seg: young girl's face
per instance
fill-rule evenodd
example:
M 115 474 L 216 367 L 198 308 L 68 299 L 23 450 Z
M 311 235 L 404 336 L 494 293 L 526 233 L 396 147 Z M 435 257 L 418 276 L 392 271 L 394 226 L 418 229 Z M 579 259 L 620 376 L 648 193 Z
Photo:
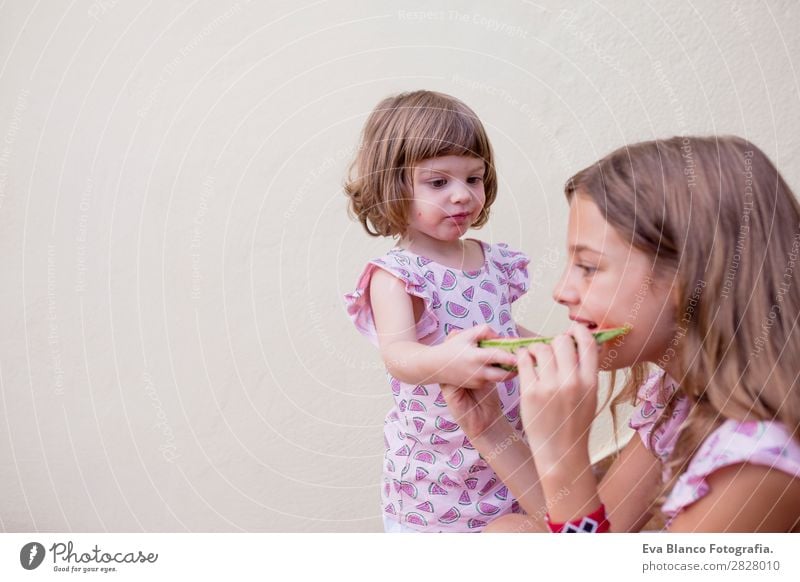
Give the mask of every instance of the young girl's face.
M 568 245 L 569 261 L 554 293 L 554 300 L 568 307 L 570 319 L 594 330 L 632 325 L 632 332 L 617 340 L 603 345 L 600 359 L 601 369 L 610 370 L 629 366 L 642 361 L 661 362 L 675 333 L 675 309 L 671 290 L 673 279 L 670 274 L 654 274 L 652 258 L 622 239 L 615 229 L 607 223 L 598 207 L 589 197 L 577 194 L 571 199 L 568 230 Z
M 412 170 L 413 198 L 410 206 L 408 230 L 406 236 L 411 238 L 450 242 L 460 239 L 478 218 L 485 202 L 485 195 L 483 179 L 485 171 L 485 163 L 483 159 L 465 156 L 449 155 L 424 160 L 416 164 Z

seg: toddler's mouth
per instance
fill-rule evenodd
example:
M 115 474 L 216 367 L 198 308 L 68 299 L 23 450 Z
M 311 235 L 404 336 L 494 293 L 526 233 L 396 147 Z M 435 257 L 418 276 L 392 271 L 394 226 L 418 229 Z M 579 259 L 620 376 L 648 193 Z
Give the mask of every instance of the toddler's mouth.
M 450 215 L 447 217 L 457 223 L 462 223 L 467 221 L 471 217 L 471 213 L 466 212 Z

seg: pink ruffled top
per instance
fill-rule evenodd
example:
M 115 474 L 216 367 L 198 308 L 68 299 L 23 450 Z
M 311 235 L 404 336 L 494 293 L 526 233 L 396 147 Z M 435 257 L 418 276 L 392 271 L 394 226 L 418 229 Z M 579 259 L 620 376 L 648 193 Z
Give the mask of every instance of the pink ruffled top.
M 751 463 L 782 471 L 796 478 L 800 478 L 800 443 L 792 437 L 784 425 L 777 421 L 738 421 L 730 419 L 724 422 L 706 438 L 690 462 L 686 470 L 676 481 L 662 508 L 666 515 L 673 517 L 685 508 L 708 494 L 710 487 L 707 480 L 710 475 L 723 467 L 743 463 Z M 645 446 L 664 462 L 672 453 L 683 423 L 690 410 L 689 400 L 684 396 L 679 396 L 670 419 L 664 422 L 653 435 L 651 448 L 650 435 L 657 420 L 662 416 L 667 404 L 677 388 L 676 382 L 661 371 L 651 375 L 638 391 L 639 406 L 634 412 L 629 423 L 630 427 L 638 432 Z M 665 481 L 671 476 L 665 467 L 663 475 Z
M 384 422 L 385 451 L 383 469 L 382 503 L 385 516 L 421 532 L 479 532 L 492 519 L 507 513 L 520 511 L 518 504 L 488 464 L 483 460 L 450 414 L 438 384 L 414 385 L 404 383 L 388 374 L 394 404 Z M 371 277 L 377 269 L 382 269 L 403 281 L 407 292 L 424 300 L 424 311 L 416 325 L 417 340 L 427 345 L 440 344 L 451 331 L 488 323 L 500 336 L 516 337 L 518 332 L 511 314 L 511 304 L 528 291 L 528 257 L 501 244 L 480 243 L 484 253 L 484 264 L 480 270 L 465 271 L 442 265 L 422 256 L 397 248 L 368 264 L 358 281 L 356 291 L 345 296 L 347 310 L 357 329 L 374 344 L 378 342 L 369 294 Z M 497 385 L 505 417 L 520 428 L 518 384 L 516 379 Z

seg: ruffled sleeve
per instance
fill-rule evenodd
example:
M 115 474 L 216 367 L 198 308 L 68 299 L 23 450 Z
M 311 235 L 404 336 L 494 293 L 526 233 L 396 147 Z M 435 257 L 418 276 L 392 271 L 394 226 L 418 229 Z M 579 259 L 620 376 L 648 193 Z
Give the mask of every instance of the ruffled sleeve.
M 653 435 L 651 444 L 651 435 L 656 424 L 662 416 L 670 399 L 677 388 L 676 383 L 670 377 L 659 371 L 651 374 L 638 390 L 637 396 L 638 406 L 634 411 L 629 422 L 629 426 L 638 433 L 645 447 L 661 460 L 666 461 L 671 454 L 679 434 L 682 425 L 689 411 L 688 401 L 684 396 L 679 396 L 671 418 L 662 423 Z M 662 378 L 664 379 L 662 388 Z
M 793 439 L 783 424 L 773 421 L 751 421 L 741 422 L 733 420 L 727 420 L 706 439 L 690 462 L 686 470 L 677 480 L 661 510 L 666 514 L 673 517 L 683 509 L 707 495 L 710 489 L 707 479 L 714 472 L 724 467 L 736 464 L 749 463 L 769 467 L 786 473 L 796 478 L 800 478 L 800 443 Z
M 407 294 L 423 299 L 424 305 L 424 310 L 416 326 L 417 339 L 423 339 L 438 329 L 439 322 L 434 310 L 433 302 L 436 298 L 436 294 L 422 276 L 412 271 L 412 261 L 405 255 L 398 252 L 390 252 L 384 257 L 371 261 L 365 268 L 358 281 L 355 291 L 345 295 L 346 310 L 359 332 L 369 339 L 374 345 L 378 346 L 378 340 L 370 298 L 370 284 L 372 276 L 377 269 L 382 269 L 403 281 Z
M 530 262 L 530 258 L 524 253 L 510 249 L 505 243 L 498 243 L 493 250 L 493 259 L 494 265 L 502 272 L 502 279 L 498 282 L 508 285 L 508 302 L 512 303 L 520 298 L 529 290 L 530 286 L 529 277 L 527 267 Z

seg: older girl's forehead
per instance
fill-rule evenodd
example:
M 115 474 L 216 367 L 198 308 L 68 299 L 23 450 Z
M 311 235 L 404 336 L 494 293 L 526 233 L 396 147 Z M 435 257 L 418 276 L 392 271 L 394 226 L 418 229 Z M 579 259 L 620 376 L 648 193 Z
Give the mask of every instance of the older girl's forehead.
M 600 255 L 616 254 L 615 252 L 624 251 L 627 247 L 613 228 L 605 219 L 597 205 L 588 197 L 580 195 L 575 195 L 570 202 L 568 233 L 568 246 L 571 252 L 588 252 Z

